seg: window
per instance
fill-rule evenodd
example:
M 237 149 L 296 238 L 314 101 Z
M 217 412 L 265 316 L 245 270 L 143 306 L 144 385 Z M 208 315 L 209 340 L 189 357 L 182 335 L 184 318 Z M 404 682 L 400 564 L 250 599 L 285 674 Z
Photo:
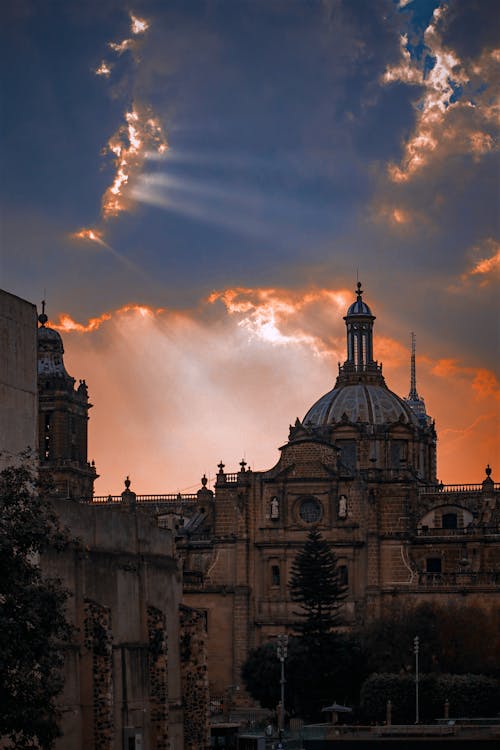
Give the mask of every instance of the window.
M 432 558 L 427 558 L 426 563 L 426 573 L 433 573 L 437 574 L 441 573 L 442 569 L 442 563 L 441 558 L 434 557 Z
M 457 520 L 457 513 L 447 513 L 442 515 L 442 529 L 456 529 L 458 525 Z
M 345 468 L 353 472 L 356 470 L 357 453 L 355 440 L 339 440 L 337 444 L 340 450 L 340 460 Z
M 279 565 L 272 565 L 271 568 L 271 582 L 272 586 L 280 586 L 280 570 Z
M 393 468 L 399 468 L 402 464 L 406 462 L 407 458 L 407 441 L 403 440 L 391 440 L 391 464 Z
M 349 581 L 348 578 L 348 566 L 346 565 L 340 565 L 337 570 L 338 574 L 338 580 L 341 585 L 345 585 L 347 586 Z
M 299 511 L 300 518 L 307 523 L 315 523 L 319 522 L 322 516 L 322 506 L 316 498 L 312 497 L 302 500 Z

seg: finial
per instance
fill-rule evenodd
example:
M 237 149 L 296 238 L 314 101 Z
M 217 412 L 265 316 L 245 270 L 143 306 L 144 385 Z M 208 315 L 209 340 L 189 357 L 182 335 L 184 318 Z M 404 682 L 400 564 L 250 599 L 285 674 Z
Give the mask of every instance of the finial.
M 42 303 L 42 313 L 38 316 L 38 320 L 40 323 L 43 328 L 49 319 L 45 313 L 45 308 L 46 304 L 45 300 L 42 300 L 41 305 Z
M 355 293 L 357 294 L 359 300 L 360 300 L 363 293 L 362 286 L 361 282 L 359 280 L 357 283 L 357 288 Z
M 492 470 L 489 463 L 485 469 L 486 476 L 489 478 L 492 472 Z
M 131 483 L 131 479 L 130 481 L 128 474 L 124 482 L 127 491 L 129 489 Z
M 201 483 L 204 489 L 206 487 L 208 479 L 207 481 L 207 478 L 205 473 L 201 479 Z
M 224 470 L 225 466 L 222 461 L 218 464 L 219 472 L 219 474 L 224 474 Z
M 241 471 L 243 474 L 245 471 L 246 466 L 247 464 L 246 462 L 243 458 L 240 463 Z

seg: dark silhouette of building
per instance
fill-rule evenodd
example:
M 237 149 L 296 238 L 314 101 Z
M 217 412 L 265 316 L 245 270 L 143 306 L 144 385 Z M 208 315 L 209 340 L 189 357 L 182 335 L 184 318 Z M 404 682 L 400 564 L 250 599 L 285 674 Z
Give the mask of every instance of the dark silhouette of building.
M 88 444 L 88 411 L 93 406 L 89 402 L 87 385 L 82 379 L 75 388 L 76 380 L 66 372 L 63 357 L 64 351 L 62 339 L 59 333 L 46 325 L 48 319 L 45 313 L 45 303 L 42 303 L 43 312 L 39 315 L 38 340 L 38 394 L 39 416 L 38 422 L 40 470 L 51 478 L 59 497 L 78 498 L 92 496 L 94 481 L 98 477 L 94 463 L 89 463 L 87 458 Z

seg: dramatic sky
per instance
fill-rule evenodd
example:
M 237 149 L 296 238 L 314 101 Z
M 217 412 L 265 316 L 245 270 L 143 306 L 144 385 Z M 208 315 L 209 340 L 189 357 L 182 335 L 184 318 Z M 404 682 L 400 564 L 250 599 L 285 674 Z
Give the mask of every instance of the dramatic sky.
M 243 455 L 254 469 L 270 469 L 288 435 L 288 425 L 333 385 L 338 362 L 345 360 L 344 314 L 359 275 L 375 316 L 375 357 L 383 363 L 388 385 L 400 395 L 408 394 L 410 331 L 416 332 L 418 389 L 438 427 L 438 476 L 446 483 L 481 482 L 487 461 L 499 479 L 498 285 L 500 271 L 498 153 L 500 39 L 497 2 L 486 0 L 139 0 L 128 5 L 120 0 L 7 0 L 2 14 L 1 219 L 1 287 L 37 304 L 45 297 L 50 321 L 63 332 L 68 372 L 87 381 L 92 402 L 89 454 L 100 472 L 96 493 L 119 493 L 127 473 L 137 493 L 196 489 L 203 472 L 213 477 L 221 457 L 232 472 Z

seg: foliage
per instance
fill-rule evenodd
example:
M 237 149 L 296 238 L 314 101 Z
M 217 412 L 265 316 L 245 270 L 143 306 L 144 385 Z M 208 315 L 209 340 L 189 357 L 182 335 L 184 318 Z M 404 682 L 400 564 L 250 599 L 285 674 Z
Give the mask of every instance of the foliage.
M 384 617 L 365 626 L 359 633 L 367 657 L 369 670 L 375 672 L 410 672 L 414 669 L 413 639 L 418 634 L 420 641 L 419 661 L 422 672 L 478 673 L 500 675 L 500 607 L 481 612 L 481 638 L 477 637 L 478 612 L 476 607 L 449 604 L 445 607 L 427 602 L 414 607 L 396 606 Z
M 325 718 L 320 709 L 335 700 L 352 701 L 358 694 L 360 685 L 365 676 L 361 648 L 356 638 L 333 631 L 340 621 L 340 610 L 348 588 L 340 583 L 337 570 L 337 560 L 330 546 L 314 528 L 309 534 L 306 543 L 293 562 L 290 584 L 291 599 L 301 605 L 301 611 L 294 613 L 298 617 L 295 627 L 297 635 L 289 639 L 288 656 L 286 662 L 286 696 L 285 703 L 287 711 L 309 720 Z M 242 670 L 242 677 L 250 694 L 266 708 L 275 708 L 280 698 L 280 664 L 276 654 L 276 644 L 268 643 L 251 652 Z
M 49 549 L 62 550 L 69 544 L 68 534 L 60 527 L 57 516 L 41 495 L 32 471 L 27 462 L 20 466 L 8 468 L 0 471 L 0 736 L 11 738 L 12 747 L 24 750 L 31 748 L 51 748 L 59 732 L 57 724 L 58 717 L 54 702 L 62 687 L 62 667 L 64 659 L 64 646 L 69 643 L 72 631 L 65 618 L 65 605 L 68 595 L 58 580 L 44 577 L 37 563 L 40 554 Z
M 248 657 L 241 670 L 242 679 L 249 694 L 260 703 L 263 708 L 275 709 L 280 699 L 280 663 L 277 657 L 275 642 L 268 642 L 257 648 L 250 651 Z M 289 646 L 289 654 L 293 647 L 291 640 Z
M 302 637 L 293 637 L 289 639 L 288 654 L 285 664 L 285 705 L 288 714 L 300 716 L 308 720 L 325 720 L 321 709 L 335 700 L 351 705 L 352 701 L 357 699 L 361 682 L 366 676 L 363 666 L 363 657 L 359 644 L 352 636 L 343 634 L 330 634 L 322 640 L 322 649 L 310 649 L 306 639 Z M 275 642 L 269 642 L 251 651 L 242 669 L 242 679 L 250 695 L 266 708 L 275 709 L 280 699 L 280 663 L 277 657 Z
M 347 594 L 347 587 L 340 582 L 336 557 L 329 543 L 323 538 L 317 529 L 313 528 L 309 533 L 306 543 L 293 561 L 289 586 L 291 599 L 301 605 L 301 610 L 294 613 L 298 618 L 295 624 L 296 632 L 308 640 L 311 645 L 314 641 L 318 642 L 336 626 L 340 623 L 340 609 Z
M 450 675 L 422 674 L 419 681 L 419 717 L 421 721 L 428 722 L 444 716 L 445 700 L 449 701 L 449 715 L 455 717 L 493 716 L 497 712 L 499 697 L 499 685 L 497 680 L 481 675 Z M 407 674 L 374 674 L 365 681 L 361 689 L 360 706 L 363 720 L 370 722 L 383 722 L 386 718 L 386 704 L 390 698 L 392 705 L 392 723 L 397 724 L 410 724 L 414 722 L 416 705 L 415 694 L 415 677 Z

